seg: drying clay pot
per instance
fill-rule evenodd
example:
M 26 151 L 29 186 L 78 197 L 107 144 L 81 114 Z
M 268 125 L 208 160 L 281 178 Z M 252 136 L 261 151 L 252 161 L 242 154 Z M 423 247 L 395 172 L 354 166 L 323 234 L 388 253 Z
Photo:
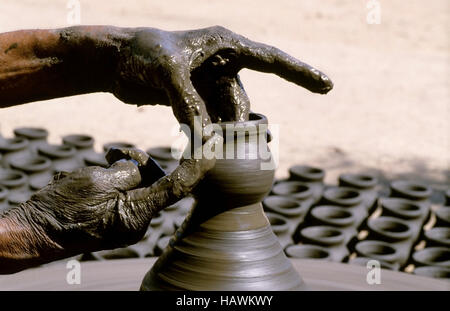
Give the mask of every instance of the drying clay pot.
M 419 266 L 438 266 L 448 268 L 450 268 L 450 249 L 447 247 L 428 247 L 412 254 L 412 258 L 415 264 Z
M 435 227 L 431 229 L 424 232 L 424 236 L 426 241 L 427 241 L 427 247 L 432 246 L 439 246 L 450 247 L 450 227 Z
M 10 164 L 11 168 L 21 171 L 28 175 L 28 183 L 31 189 L 38 190 L 46 186 L 53 177 L 52 162 L 47 158 L 42 156 L 34 155 L 30 155 L 25 157 L 19 158 L 15 158 L 11 159 Z
M 272 193 L 275 195 L 284 196 L 288 196 L 294 198 L 298 200 L 304 200 L 309 198 L 313 195 L 312 187 L 305 183 L 300 182 L 296 181 L 283 181 L 285 182 L 280 182 L 275 185 L 272 189 Z
M 272 195 L 264 198 L 263 205 L 265 210 L 280 214 L 286 217 L 295 217 L 300 216 L 304 213 L 304 209 L 302 205 L 302 202 L 289 197 L 282 196 L 276 195 Z
M 355 249 L 356 253 L 361 257 L 365 257 L 377 260 L 384 261 L 391 264 L 398 262 L 398 257 L 397 250 L 388 243 L 380 241 L 366 240 L 360 242 L 356 244 Z
M 428 210 L 425 206 L 421 204 L 414 201 L 400 198 L 380 198 L 380 204 L 382 208 L 382 215 L 395 217 L 407 220 L 420 218 L 421 217 L 427 217 Z
M 425 185 L 420 184 L 408 181 L 399 180 L 401 181 L 395 181 L 390 184 L 391 190 L 391 197 L 399 197 L 414 200 L 424 200 L 430 197 L 432 193 L 431 188 Z
M 292 235 L 289 229 L 290 229 L 289 222 L 287 218 L 282 216 L 281 215 L 269 212 L 265 212 L 268 219 L 273 232 L 274 232 L 278 239 L 282 247 L 284 247 L 290 244 L 292 244 L 293 240 L 292 239 Z
M 99 166 L 105 168 L 107 168 L 109 165 L 105 157 L 106 153 L 92 153 L 94 154 L 90 154 L 84 157 L 84 162 L 86 166 Z
M 345 237 L 342 231 L 336 228 L 329 226 L 311 226 L 305 228 L 300 232 L 302 243 L 307 244 L 312 244 L 319 245 L 327 247 L 332 246 L 343 244 L 345 240 Z
M 414 269 L 413 273 L 417 275 L 422 276 L 436 278 L 446 279 L 450 280 L 450 268 L 446 268 L 437 266 L 425 266 L 421 267 L 418 267 Z
M 405 240 L 412 236 L 412 229 L 408 223 L 397 218 L 385 216 L 383 216 L 373 219 L 369 219 L 367 224 L 370 231 L 368 238 L 377 239 L 389 242 L 393 242 Z
M 29 147 L 28 145 L 29 150 L 33 153 L 36 153 L 39 147 L 47 144 L 48 131 L 47 130 L 43 128 L 29 127 L 24 127 L 20 128 L 16 128 L 14 131 L 15 136 L 18 137 L 26 138 L 29 142 Z
M 435 212 L 436 218 L 436 222 L 435 226 L 450 226 L 450 206 L 440 206 Z
M 290 245 L 285 248 L 285 252 L 287 256 L 293 258 L 306 259 L 310 259 L 331 261 L 330 254 L 326 248 L 314 245 Z
M 38 152 L 39 154 L 49 158 L 52 160 L 52 169 L 53 173 L 62 172 L 71 172 L 79 168 L 83 167 L 76 156 L 77 150 L 74 146 L 66 145 L 46 145 L 38 148 Z
M 298 181 L 311 182 L 322 182 L 325 176 L 325 174 L 324 170 L 315 167 L 300 165 L 295 165 L 297 166 L 292 166 L 289 170 L 290 180 Z
M 261 170 L 262 160 L 257 153 L 252 157 L 247 153 L 258 148 L 251 148 L 250 144 L 257 144 L 259 135 L 266 137 L 266 131 L 251 134 L 248 130 L 260 124 L 267 124 L 267 120 L 264 116 L 252 114 L 249 121 L 240 122 L 241 128 L 239 132 L 247 136 L 244 142 L 229 135 L 224 140 L 224 151 L 232 143 L 235 151 L 239 148 L 246 153 L 245 159 L 218 159 L 215 166 L 200 184 L 196 190 L 199 200 L 181 227 L 170 241 L 168 246 L 149 272 L 145 276 L 141 286 L 143 290 L 292 290 L 304 288 L 304 284 L 300 277 L 286 257 L 281 246 L 271 228 L 260 202 L 269 191 L 273 182 L 274 170 Z M 267 145 L 259 147 L 267 148 Z
M 29 153 L 28 147 L 29 143 L 26 138 L 18 137 L 14 137 L 16 138 L 12 138 L 0 140 L 0 152 L 2 155 L 2 167 L 9 167 L 9 163 L 10 159 L 15 158 L 19 158 L 28 155 Z
M 66 145 L 72 146 L 76 148 L 77 152 L 76 156 L 81 166 L 84 166 L 84 159 L 90 155 L 95 154 L 94 147 L 94 138 L 87 135 L 74 134 L 72 135 L 68 135 L 63 137 L 63 144 Z
M 345 208 L 337 206 L 327 205 L 323 205 L 314 207 L 311 211 L 311 224 L 317 224 L 334 226 L 339 227 L 347 227 L 354 226 L 355 222 L 355 216 L 352 210 Z
M 366 174 L 341 174 L 339 177 L 339 186 L 344 187 L 356 188 L 361 189 L 369 189 L 373 188 L 377 185 L 378 181 L 376 177 L 372 175 Z
M 0 186 L 0 213 L 5 210 L 8 209 L 8 201 L 7 203 L 8 190 L 6 187 L 2 186 Z
M 20 192 L 28 189 L 28 180 L 27 175 L 20 171 L 9 169 L 5 169 L 7 170 L 0 170 L 0 186 L 5 186 L 8 190 L 10 195 L 15 192 Z
M 330 187 L 324 191 L 323 195 L 323 199 L 324 203 L 328 204 L 344 206 L 352 206 L 357 205 L 362 203 L 363 198 L 359 190 L 354 189 L 345 187 Z

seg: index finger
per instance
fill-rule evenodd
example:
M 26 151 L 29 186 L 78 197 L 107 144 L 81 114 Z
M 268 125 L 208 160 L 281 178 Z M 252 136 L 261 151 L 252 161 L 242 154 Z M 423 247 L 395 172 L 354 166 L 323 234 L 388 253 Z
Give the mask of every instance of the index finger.
M 240 36 L 236 43 L 237 45 L 238 61 L 241 67 L 268 73 L 273 73 L 287 80 L 303 87 L 315 93 L 325 94 L 333 88 L 333 84 L 327 75 L 307 64 L 295 58 L 275 47 L 252 41 L 244 37 Z

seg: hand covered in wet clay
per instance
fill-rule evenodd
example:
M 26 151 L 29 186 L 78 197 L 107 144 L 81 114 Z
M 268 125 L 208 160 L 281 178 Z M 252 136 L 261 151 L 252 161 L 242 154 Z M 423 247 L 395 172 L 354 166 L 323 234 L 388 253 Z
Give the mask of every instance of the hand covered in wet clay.
M 210 122 L 247 120 L 250 107 L 249 101 L 237 73 L 243 68 L 247 68 L 264 72 L 274 73 L 315 93 L 326 93 L 332 89 L 333 84 L 325 74 L 273 47 L 252 41 L 220 26 L 196 30 L 171 32 L 150 28 L 140 28 L 135 30 L 132 37 L 125 46 L 122 46 L 112 91 L 118 98 L 127 103 L 140 105 L 155 104 L 171 105 L 178 121 L 192 126 L 194 116 L 201 116 L 204 125 Z
M 316 93 L 326 93 L 334 87 L 329 78 L 319 71 L 274 47 L 252 41 L 220 26 L 184 31 L 166 31 L 153 28 L 124 28 L 108 26 L 77 26 L 59 29 L 39 30 L 23 30 L 0 34 L 0 66 L 0 108 L 44 99 L 96 92 L 110 92 L 125 103 L 140 105 L 154 105 L 159 104 L 171 106 L 178 121 L 193 128 L 196 115 L 202 126 L 210 122 L 247 120 L 251 105 L 237 73 L 243 68 L 272 73 Z
M 123 247 L 138 242 L 144 235 L 153 216 L 165 207 L 169 206 L 190 193 L 207 171 L 214 166 L 215 160 L 198 160 L 192 159 L 186 160 L 170 174 L 166 176 L 156 163 L 145 153 L 136 149 L 111 149 L 107 155 L 108 162 L 113 163 L 108 169 L 97 167 L 87 167 L 71 173 L 61 173 L 55 176 L 52 182 L 34 195 L 27 202 L 7 211 L 0 219 L 0 273 L 12 273 L 36 265 L 86 252 Z M 215 137 L 209 140 L 205 144 L 215 144 Z

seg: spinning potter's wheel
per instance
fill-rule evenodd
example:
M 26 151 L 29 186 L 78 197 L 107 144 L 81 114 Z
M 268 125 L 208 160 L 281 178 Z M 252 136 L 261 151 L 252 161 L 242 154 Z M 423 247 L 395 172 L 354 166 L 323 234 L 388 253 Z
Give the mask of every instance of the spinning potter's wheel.
M 141 290 L 296 290 L 305 289 L 305 285 L 300 276 L 287 258 L 264 213 L 261 202 L 273 185 L 274 171 L 267 145 L 267 118 L 258 114 L 251 114 L 249 121 L 225 124 L 221 124 L 224 141 L 223 146 L 223 159 L 218 159 L 215 166 L 198 186 L 195 193 L 198 202 L 174 236 L 165 250 L 142 281 Z
M 0 290 L 41 290 L 45 291 L 64 290 L 72 291 L 81 290 L 95 291 L 99 290 L 110 291 L 135 291 L 139 289 L 143 276 L 158 258 L 127 259 L 96 262 L 81 262 L 81 285 L 69 285 L 66 281 L 68 270 L 65 263 L 52 264 L 51 266 L 30 269 L 11 275 L 0 276 Z M 364 267 L 320 260 L 291 259 L 292 265 L 301 275 L 310 290 L 397 290 L 402 291 L 419 290 L 446 291 L 450 290 L 450 282 L 382 269 L 381 274 L 381 285 L 370 285 L 365 281 L 368 270 Z

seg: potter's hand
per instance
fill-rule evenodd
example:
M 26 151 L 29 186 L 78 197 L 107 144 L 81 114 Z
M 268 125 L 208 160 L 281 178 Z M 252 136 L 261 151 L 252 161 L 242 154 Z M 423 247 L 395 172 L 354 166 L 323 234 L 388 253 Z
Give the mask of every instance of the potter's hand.
M 174 113 L 179 122 L 193 126 L 194 116 L 201 115 L 203 125 L 209 122 L 240 120 L 247 119 L 249 111 L 249 101 L 237 74 L 243 67 L 264 72 L 274 73 L 315 93 L 326 93 L 332 89 L 333 84 L 325 74 L 273 47 L 251 41 L 222 27 L 217 26 L 204 29 L 172 32 L 148 28 L 138 29 L 126 47 L 122 49 L 113 92 L 120 99 L 125 102 L 139 105 L 154 104 L 171 104 Z
M 326 75 L 276 48 L 252 41 L 219 26 L 189 31 L 165 31 L 152 28 L 124 28 L 108 26 L 77 26 L 60 29 L 24 30 L 0 34 L 0 91 L 0 108 L 46 99 L 95 92 L 111 92 L 123 102 L 140 105 L 170 104 L 178 121 L 193 128 L 195 116 L 200 116 L 202 125 L 212 121 L 242 121 L 248 117 L 249 101 L 237 74 L 243 68 L 273 73 L 317 93 L 327 93 L 333 85 Z
M 52 182 L 34 195 L 27 202 L 7 211 L 0 219 L 0 274 L 15 272 L 34 265 L 83 253 L 126 246 L 138 242 L 144 235 L 152 217 L 162 209 L 169 206 L 190 193 L 203 176 L 214 164 L 214 160 L 186 160 L 170 175 L 164 176 L 155 168 L 153 163 L 143 151 L 133 150 L 111 150 L 107 157 L 109 161 L 120 160 L 107 169 L 98 167 L 87 167 L 71 173 L 61 173 L 55 176 Z M 205 144 L 212 144 L 216 140 L 210 139 Z M 153 172 L 156 176 L 141 176 Z

